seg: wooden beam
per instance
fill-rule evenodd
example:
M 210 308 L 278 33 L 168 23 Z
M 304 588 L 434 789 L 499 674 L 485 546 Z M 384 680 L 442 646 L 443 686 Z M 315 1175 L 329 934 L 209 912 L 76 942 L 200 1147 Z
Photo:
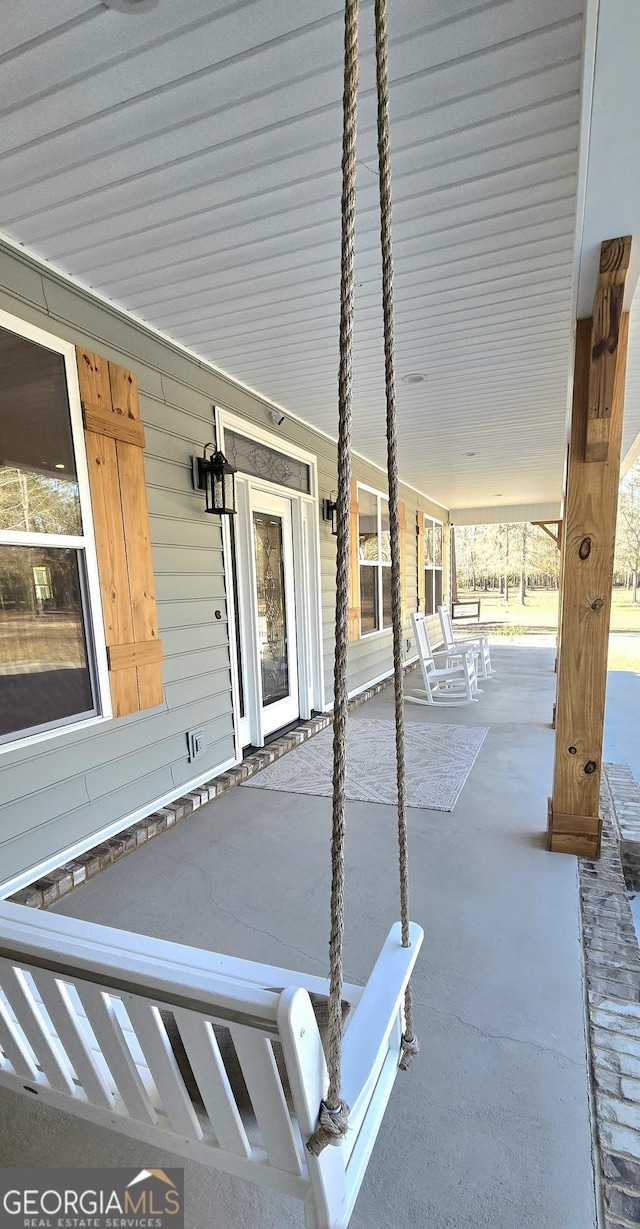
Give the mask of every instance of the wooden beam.
M 608 646 L 624 397 L 624 390 L 629 314 L 621 311 L 617 327 L 615 369 L 607 422 L 607 459 L 597 464 L 587 460 L 586 447 L 591 419 L 590 390 L 594 384 L 593 365 L 601 360 L 592 350 L 593 323 L 591 319 L 577 322 L 572 418 L 563 531 L 560 642 L 556 712 L 556 737 L 553 788 L 548 810 L 548 845 L 551 850 L 599 857 L 601 820 L 599 804 Z
M 591 357 L 588 382 L 588 411 L 584 457 L 587 463 L 607 462 L 609 453 L 613 396 L 619 366 L 626 363 L 626 352 L 621 354 L 620 335 L 626 279 L 629 269 L 631 250 L 631 236 L 627 236 L 602 243 L 599 274 L 591 323 Z
M 133 444 L 141 448 L 145 448 L 145 438 L 143 424 L 99 406 L 89 405 L 82 402 L 84 429 L 111 438 Z
M 557 548 L 560 549 L 561 522 L 559 521 L 546 522 L 540 521 L 530 522 L 535 526 L 539 527 L 553 540 Z M 556 530 L 555 533 L 551 527 L 551 526 L 555 524 Z
M 162 642 L 158 639 L 145 642 L 138 642 L 125 645 L 107 647 L 109 670 L 118 670 L 147 665 L 161 662 L 163 658 Z

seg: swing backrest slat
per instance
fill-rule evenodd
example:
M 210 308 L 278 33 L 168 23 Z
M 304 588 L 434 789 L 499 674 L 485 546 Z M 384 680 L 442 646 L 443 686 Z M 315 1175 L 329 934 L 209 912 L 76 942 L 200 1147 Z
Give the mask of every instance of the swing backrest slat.
M 396 1073 L 399 1053 L 404 989 L 422 939 L 418 928 L 411 928 L 411 948 L 402 948 L 399 924 L 393 928 L 366 988 L 350 988 L 358 1005 L 346 1018 L 345 1083 L 354 1104 L 353 1127 L 340 1148 L 328 1148 L 316 1159 L 304 1147 L 314 1126 L 319 1095 L 326 1095 L 327 1071 L 317 1014 L 325 1009 L 311 998 L 328 985 L 320 979 L 245 961 L 232 962 L 233 975 L 210 972 L 226 965 L 227 957 L 0 902 L 0 1084 L 138 1139 L 293 1196 L 304 1202 L 309 1223 L 322 1229 L 346 1225 Z

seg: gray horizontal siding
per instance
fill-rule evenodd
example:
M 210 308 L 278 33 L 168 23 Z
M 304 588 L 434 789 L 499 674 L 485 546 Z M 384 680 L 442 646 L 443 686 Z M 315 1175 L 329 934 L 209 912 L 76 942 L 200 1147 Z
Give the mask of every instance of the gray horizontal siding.
M 164 649 L 162 706 L 74 733 L 65 732 L 34 746 L 6 750 L 0 757 L 0 864 L 3 879 L 64 851 L 182 787 L 233 758 L 234 752 L 227 608 L 221 533 L 218 519 L 203 516 L 202 496 L 192 490 L 190 460 L 212 436 L 212 405 L 219 404 L 263 428 L 270 426 L 268 404 L 104 304 L 0 245 L 0 308 L 72 342 L 86 346 L 136 373 L 146 437 L 145 464 L 159 624 Z M 332 696 L 335 582 L 335 542 L 328 525 L 320 521 L 320 553 L 323 651 L 328 704 Z M 336 489 L 336 461 L 333 441 L 289 417 L 281 432 L 282 448 L 294 443 L 317 456 L 319 501 Z M 349 647 L 349 688 L 354 690 L 391 669 L 391 635 L 368 637 Z M 407 488 L 402 489 L 407 515 L 406 556 L 406 636 L 410 635 L 409 616 L 415 605 L 415 517 L 418 506 L 439 516 L 442 511 Z M 185 731 L 196 726 L 204 729 L 208 752 L 193 765 L 188 762 Z M 354 456 L 354 476 L 384 491 L 384 477 L 377 468 Z
M 414 657 L 416 652 L 410 615 L 417 609 L 417 557 L 416 520 L 418 513 L 427 513 L 445 521 L 448 514 L 440 507 L 401 483 L 400 496 L 405 505 L 406 526 L 404 544 L 404 567 L 403 586 L 404 598 L 403 653 L 405 660 Z M 393 667 L 392 633 L 388 631 L 364 636 L 356 642 L 350 643 L 348 651 L 349 691 L 354 692 L 363 688 L 373 679 L 390 672 Z M 333 665 L 335 598 L 335 538 L 331 535 L 329 526 L 321 524 L 321 546 L 323 639 L 325 668 L 325 687 L 328 703 L 333 699 Z M 387 478 L 381 472 L 361 458 L 353 456 L 353 475 L 355 479 L 385 494 Z M 321 496 L 335 488 L 336 474 L 334 457 L 327 457 L 319 468 Z M 322 477 L 327 485 L 322 488 Z
M 139 382 L 141 411 L 146 433 L 145 465 L 160 634 L 164 645 L 164 705 L 74 733 L 62 733 L 39 744 L 5 751 L 0 757 L 0 861 L 3 879 L 88 838 L 210 770 L 212 774 L 234 754 L 227 613 L 220 524 L 202 515 L 202 497 L 191 489 L 190 458 L 212 436 L 212 397 L 228 387 L 204 369 L 103 306 L 45 276 L 20 259 L 0 251 L 0 306 L 18 316 L 76 344 L 83 344 L 135 371 Z M 204 728 L 208 751 L 193 765 L 188 762 L 186 731 L 193 727 Z

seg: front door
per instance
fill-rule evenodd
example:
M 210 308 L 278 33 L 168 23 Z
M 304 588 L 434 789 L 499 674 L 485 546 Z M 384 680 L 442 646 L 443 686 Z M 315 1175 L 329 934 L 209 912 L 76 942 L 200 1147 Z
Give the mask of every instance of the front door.
M 252 599 L 256 656 L 256 698 L 263 738 L 298 718 L 300 712 L 297 653 L 292 514 L 291 501 L 284 497 L 252 488 L 250 495 L 250 538 L 252 545 Z

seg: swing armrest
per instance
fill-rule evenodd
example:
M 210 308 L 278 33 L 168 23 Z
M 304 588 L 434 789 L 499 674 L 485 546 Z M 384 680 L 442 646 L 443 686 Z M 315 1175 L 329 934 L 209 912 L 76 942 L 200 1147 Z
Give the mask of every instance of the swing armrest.
M 414 923 L 410 923 L 410 947 L 404 948 L 401 943 L 401 923 L 396 923 L 391 929 L 366 985 L 361 998 L 348 1023 L 344 1034 L 342 1050 L 342 1095 L 354 1112 L 361 1097 L 366 1094 L 373 1073 L 377 1079 L 380 1053 L 387 1048 L 390 1034 L 404 999 L 404 994 L 424 938 L 423 929 Z

